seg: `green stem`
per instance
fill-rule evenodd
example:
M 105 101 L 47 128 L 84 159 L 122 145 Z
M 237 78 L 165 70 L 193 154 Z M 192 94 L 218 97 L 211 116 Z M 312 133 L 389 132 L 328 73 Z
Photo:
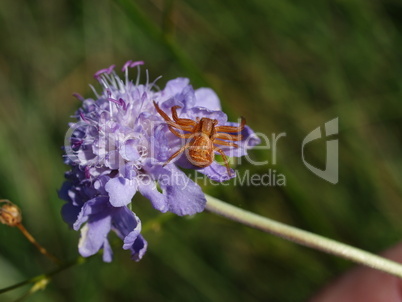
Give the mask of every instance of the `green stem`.
M 221 201 L 213 197 L 206 195 L 207 199 L 206 209 L 211 212 L 243 224 L 289 240 L 305 246 L 344 258 L 355 262 L 402 278 L 402 265 L 359 249 L 312 233 L 295 228 L 273 220 L 241 209 Z M 73 266 L 81 264 L 85 262 L 87 258 L 80 257 L 70 262 L 64 264 L 49 273 L 39 275 L 19 283 L 6 288 L 0 289 L 0 294 L 33 283 L 37 283 L 43 280 L 47 279 Z M 147 231 L 157 222 L 162 224 L 176 215 L 170 214 L 165 214 L 144 226 L 143 231 Z
M 15 289 L 28 284 L 40 282 L 42 280 L 49 279 L 54 275 L 58 274 L 58 273 L 67 269 L 73 266 L 78 265 L 83 263 L 87 260 L 86 259 L 82 257 L 78 257 L 78 258 L 70 262 L 67 262 L 56 269 L 48 273 L 39 275 L 8 287 L 1 289 L 0 290 L 0 294 L 4 293 L 11 290 Z
M 56 269 L 50 272 L 50 273 L 38 275 L 19 283 L 13 285 L 6 288 L 0 289 L 0 294 L 10 291 L 28 284 L 35 283 L 35 284 L 42 281 L 51 277 L 73 266 L 81 264 L 87 261 L 88 258 L 78 257 L 74 260 L 61 265 Z M 153 228 L 163 224 L 164 223 L 177 216 L 172 213 L 167 213 L 163 215 L 160 215 L 154 219 L 149 221 L 143 226 L 142 231 L 146 232 Z M 30 292 L 26 293 L 30 295 Z
M 352 261 L 396 276 L 402 279 L 402 265 L 395 262 L 353 247 L 309 232 L 298 229 L 262 216 L 246 211 L 221 201 L 213 197 L 207 195 L 207 201 L 206 210 L 235 221 L 260 230 L 289 240 L 302 245 L 344 258 Z

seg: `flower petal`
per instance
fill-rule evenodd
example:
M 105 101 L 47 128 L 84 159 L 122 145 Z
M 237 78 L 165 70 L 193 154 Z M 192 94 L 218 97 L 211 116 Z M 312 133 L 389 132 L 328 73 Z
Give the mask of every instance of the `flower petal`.
M 126 232 L 126 236 L 124 238 L 124 242 L 123 249 L 125 249 L 126 250 L 131 248 L 137 238 L 140 234 L 141 230 L 141 223 L 137 216 L 134 215 L 135 222 L 135 226 L 129 229 L 133 230 L 127 234 Z
M 167 199 L 165 195 L 159 192 L 156 185 L 154 180 L 149 177 L 143 177 L 139 179 L 138 183 L 138 187 L 141 194 L 145 197 L 150 200 L 152 204 L 155 209 L 160 211 L 163 213 L 167 212 L 169 208 L 168 209 Z
M 102 215 L 99 217 L 93 217 L 92 220 L 87 223 L 81 230 L 81 237 L 79 243 L 79 252 L 83 257 L 87 257 L 96 254 L 104 244 L 104 241 L 107 240 L 107 236 L 111 228 L 111 216 L 106 216 Z
M 141 260 L 147 249 L 147 242 L 143 237 L 142 235 L 139 235 L 135 240 L 130 249 L 131 251 L 131 259 L 135 261 L 137 261 Z
M 153 157 L 159 161 L 163 162 L 167 161 L 170 156 L 170 148 L 177 146 L 180 142 L 178 137 L 172 134 L 168 128 L 166 124 L 162 124 L 154 128 L 154 134 L 151 138 L 151 144 L 152 148 L 151 149 Z
M 221 165 L 215 162 L 212 163 L 212 164 L 202 169 L 196 170 L 199 172 L 207 176 L 214 181 L 219 182 L 223 182 L 235 177 L 236 177 L 236 171 L 230 168 L 230 177 L 228 174 L 226 166 Z
M 165 167 L 148 165 L 143 168 L 156 179 L 157 179 L 160 186 L 166 199 L 168 210 L 180 216 L 187 215 L 191 215 L 204 210 L 206 202 L 205 197 L 200 187 L 195 183 L 185 174 L 177 168 L 174 164 L 170 164 Z
M 106 262 L 110 263 L 112 260 L 113 252 L 111 247 L 107 238 L 105 238 L 103 245 L 103 261 Z
M 188 86 L 190 81 L 189 80 L 188 78 L 180 78 L 181 77 L 168 81 L 162 93 L 165 98 L 165 100 L 172 97 L 173 96 L 182 92 L 184 88 Z
M 224 112 L 217 110 L 210 110 L 203 107 L 194 107 L 187 111 L 188 117 L 194 120 L 198 117 L 201 118 L 205 117 L 218 120 L 218 126 L 223 125 L 227 123 L 227 116 Z
M 63 182 L 62 186 L 58 192 L 58 194 L 59 198 L 63 199 L 63 200 L 71 202 L 74 196 L 70 196 L 70 190 L 71 190 L 73 186 L 72 182 L 68 181 L 64 181 L 66 182 Z
M 136 232 L 137 237 L 141 230 L 141 223 L 138 217 L 129 209 L 125 206 L 117 208 L 114 208 L 112 216 L 113 222 L 113 227 L 117 234 L 121 239 L 125 239 L 130 233 Z
M 81 225 L 87 221 L 90 215 L 100 215 L 100 213 L 105 212 L 109 206 L 108 200 L 107 197 L 103 196 L 98 196 L 86 202 L 81 209 L 81 210 L 73 226 L 74 230 L 78 230 L 81 226 Z
M 140 158 L 140 155 L 137 148 L 138 144 L 138 140 L 136 139 L 127 139 L 129 140 L 125 141 L 123 146 L 121 147 L 120 154 L 124 159 L 130 161 L 134 161 Z
M 186 215 L 192 215 L 196 213 L 201 212 L 204 210 L 206 204 L 206 200 L 204 195 L 200 187 L 174 166 L 172 166 L 172 170 L 174 171 L 171 176 L 171 184 L 166 185 L 165 188 L 167 194 L 169 211 L 181 216 Z M 163 188 L 163 185 L 160 186 Z
M 81 208 L 76 206 L 74 206 L 70 203 L 65 203 L 67 204 L 64 204 L 61 210 L 62 217 L 65 222 L 71 227 L 73 227 L 73 225 L 76 221 L 81 210 Z
M 190 108 L 194 107 L 196 101 L 194 89 L 191 85 L 186 85 L 182 87 L 181 86 L 186 82 L 182 80 L 189 80 L 187 79 L 180 78 L 172 81 L 175 82 L 180 83 L 180 88 L 182 89 L 177 89 L 179 86 L 175 87 L 175 90 L 170 90 L 171 94 L 170 97 L 165 100 L 160 100 L 159 103 L 161 108 L 166 112 L 169 113 L 172 107 L 177 105 L 181 107 L 182 109 L 186 110 Z M 171 80 L 167 83 L 170 84 Z
M 196 90 L 195 91 L 195 95 L 196 101 L 195 106 L 200 107 L 204 107 L 210 110 L 222 110 L 219 99 L 215 92 L 212 89 L 208 88 L 200 88 Z
M 111 169 L 111 170 L 115 170 L 124 165 L 124 161 L 120 154 L 118 150 L 110 150 L 106 155 L 104 160 L 105 166 Z
M 109 194 L 110 200 L 111 205 L 115 207 L 119 207 L 127 205 L 130 203 L 137 190 L 137 185 L 136 181 L 127 179 L 122 177 L 117 177 L 111 179 L 106 183 L 105 188 Z
M 146 241 L 144 239 L 140 234 L 141 230 L 141 222 L 137 216 L 130 210 L 126 207 L 122 207 L 114 209 L 113 220 L 113 226 L 115 230 L 117 235 L 124 240 L 123 249 L 127 249 L 131 250 L 131 255 L 133 260 L 138 261 L 140 260 L 146 251 L 147 245 Z

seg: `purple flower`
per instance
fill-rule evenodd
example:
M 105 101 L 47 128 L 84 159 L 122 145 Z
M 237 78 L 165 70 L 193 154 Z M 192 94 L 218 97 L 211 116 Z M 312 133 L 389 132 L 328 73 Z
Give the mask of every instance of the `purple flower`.
M 109 232 L 114 231 L 123 241 L 123 248 L 130 250 L 134 260 L 140 260 L 147 248 L 147 243 L 141 235 L 141 222 L 131 209 L 131 202 L 137 191 L 150 200 L 154 208 L 162 212 L 170 211 L 179 215 L 191 215 L 204 210 L 206 201 L 202 189 L 184 173 L 176 167 L 176 163 L 183 167 L 197 168 L 182 160 L 164 165 L 173 152 L 182 146 L 183 142 L 169 131 L 165 121 L 156 111 L 153 102 L 157 102 L 168 115 L 172 106 L 178 105 L 183 108 L 179 110 L 180 117 L 195 119 L 199 117 L 207 117 L 217 119 L 220 125 L 238 126 L 236 123 L 228 123 L 226 115 L 220 110 L 219 99 L 211 89 L 203 88 L 194 91 L 188 79 L 180 78 L 168 82 L 165 88 L 159 91 L 155 83 L 139 84 L 139 66 L 144 63 L 128 61 L 123 67 L 124 81 L 114 72 L 114 66 L 99 71 L 94 75 L 103 88 L 99 94 L 93 87 L 96 99 L 86 99 L 76 94 L 82 105 L 75 114 L 76 122 L 71 124 L 65 140 L 65 162 L 72 167 L 66 174 L 66 180 L 58 195 L 67 202 L 62 209 L 62 217 L 73 229 L 82 231 L 78 251 L 85 257 L 95 254 L 103 248 L 103 261 L 112 261 L 112 252 L 108 239 Z M 242 132 L 243 138 L 238 148 L 228 147 L 222 149 L 230 156 L 244 156 L 248 149 L 259 142 L 248 126 Z M 222 181 L 230 178 L 225 167 L 214 162 L 210 166 L 198 170 L 212 179 Z M 138 67 L 138 74 L 135 84 L 128 79 L 128 70 L 133 67 Z
M 212 89 L 206 88 L 201 88 L 194 91 L 187 78 L 179 78 L 168 82 L 165 89 L 161 93 L 165 99 L 159 102 L 160 108 L 169 115 L 173 106 L 180 106 L 178 113 L 179 118 L 184 118 L 196 121 L 202 118 L 216 119 L 218 122 L 217 126 L 225 126 L 240 127 L 239 123 L 227 122 L 227 115 L 222 111 L 218 97 Z M 176 162 L 180 167 L 196 169 L 201 173 L 213 180 L 219 182 L 225 181 L 236 176 L 235 172 L 231 169 L 229 174 L 226 167 L 215 162 L 204 168 L 200 168 L 192 164 L 183 154 Z M 241 132 L 242 140 L 235 142 L 239 148 L 223 146 L 218 147 L 229 157 L 240 157 L 246 155 L 248 150 L 261 142 L 248 125 Z M 156 129 L 157 135 L 164 139 L 165 150 L 168 151 L 161 160 L 167 160 L 171 154 L 178 150 L 184 144 L 183 140 L 172 134 L 168 128 L 165 127 Z M 169 97 L 165 97 L 166 92 L 174 96 Z

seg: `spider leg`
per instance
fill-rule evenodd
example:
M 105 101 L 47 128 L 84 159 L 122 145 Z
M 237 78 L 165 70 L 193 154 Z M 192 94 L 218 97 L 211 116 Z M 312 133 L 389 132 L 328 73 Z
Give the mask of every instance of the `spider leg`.
M 169 125 L 168 126 L 170 131 L 175 135 L 181 138 L 188 139 L 186 138 L 190 138 L 195 135 L 192 133 L 187 133 L 183 134 L 178 132 L 178 131 L 173 128 L 173 126 Z
M 158 104 L 154 101 L 153 102 L 153 103 L 155 107 L 155 108 L 160 115 L 165 119 L 165 121 L 174 123 L 172 119 L 163 111 L 160 108 Z
M 174 123 L 176 122 L 171 121 L 167 121 L 167 123 L 169 127 L 170 130 L 172 126 L 173 127 L 174 127 L 181 130 L 185 131 L 194 132 L 193 129 L 195 129 L 191 126 L 185 126 Z
M 168 124 L 169 125 L 176 128 L 186 131 L 190 131 L 190 133 L 193 129 L 193 127 L 192 126 L 180 125 L 174 122 L 165 112 L 161 110 L 158 104 L 154 101 L 153 103 L 154 103 L 155 108 L 157 111 L 164 119 Z M 173 107 L 178 107 L 176 106 L 175 106 Z M 169 129 L 171 129 L 170 126 Z
M 212 139 L 214 140 L 212 140 L 213 144 L 227 146 L 235 147 L 237 148 L 239 147 L 238 144 L 236 144 L 232 142 L 229 142 L 217 140 Z
M 215 151 L 219 152 L 222 157 L 224 161 L 225 165 L 226 166 L 229 177 L 231 177 L 231 172 L 230 170 L 228 157 L 226 155 L 223 151 L 224 150 L 222 150 L 218 148 L 214 148 L 214 152 Z
M 193 126 L 193 128 L 196 124 L 196 122 L 190 119 L 179 118 L 177 113 L 177 109 L 182 107 L 179 106 L 174 106 L 171 108 L 173 120 L 178 124 L 182 126 Z
M 191 143 L 187 143 L 187 144 L 180 148 L 180 149 L 170 156 L 170 157 L 163 165 L 163 167 L 167 165 L 167 164 L 181 153 L 191 146 Z
M 211 138 L 212 140 L 215 139 L 225 140 L 240 141 L 242 140 L 242 135 L 238 134 L 221 133 L 215 133 Z
M 219 126 L 215 127 L 216 131 L 219 132 L 224 132 L 233 133 L 240 132 L 244 129 L 246 122 L 245 118 L 243 117 L 241 117 L 241 122 L 239 127 L 227 126 Z

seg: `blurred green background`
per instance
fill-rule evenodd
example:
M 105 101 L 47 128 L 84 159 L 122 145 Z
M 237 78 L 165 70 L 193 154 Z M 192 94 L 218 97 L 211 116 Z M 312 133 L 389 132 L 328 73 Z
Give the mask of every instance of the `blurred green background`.
M 95 71 L 113 64 L 120 66 L 129 59 L 145 61 L 151 79 L 164 75 L 158 83 L 161 88 L 169 79 L 181 76 L 190 78 L 195 88 L 209 86 L 215 89 L 231 119 L 244 115 L 254 130 L 268 135 L 285 132 L 287 136 L 279 140 L 277 165 L 253 166 L 245 162 L 237 169 L 262 174 L 273 168 L 286 176 L 286 186 L 204 186 L 207 193 L 237 206 L 322 235 L 377 253 L 399 241 L 402 234 L 401 222 L 402 116 L 402 3 L 396 0 L 282 1 L 272 0 L 263 1 L 127 0 L 45 1 L 1 0 L 0 6 L 0 197 L 12 200 L 22 208 L 25 225 L 45 247 L 64 260 L 76 259 L 79 233 L 68 229 L 59 214 L 62 203 L 56 193 L 68 168 L 62 162 L 62 144 L 70 117 L 80 104 L 71 94 L 77 92 L 87 97 L 93 96 L 88 84 L 96 84 L 92 76 Z M 133 207 L 144 223 L 154 221 L 144 234 L 149 243 L 148 252 L 140 263 L 132 262 L 128 253 L 116 246 L 113 264 L 103 264 L 99 255 L 54 277 L 46 289 L 28 298 L 29 301 L 208 301 L 305 301 L 325 284 L 354 264 L 311 250 L 205 212 L 189 219 L 171 216 L 162 223 L 154 222 L 165 217 L 152 209 L 149 202 L 137 195 Z M 0 225 L 0 289 L 53 269 L 53 265 L 32 247 L 16 229 Z M 307 170 L 301 159 L 301 142 L 309 132 L 334 117 L 339 117 L 339 184 L 332 185 Z M 314 142 L 307 151 L 308 162 L 324 168 L 325 140 Z M 11 301 L 21 296 L 29 286 L 0 296 L 0 301 Z M 257 150 L 252 153 L 253 158 L 271 160 L 271 151 Z

